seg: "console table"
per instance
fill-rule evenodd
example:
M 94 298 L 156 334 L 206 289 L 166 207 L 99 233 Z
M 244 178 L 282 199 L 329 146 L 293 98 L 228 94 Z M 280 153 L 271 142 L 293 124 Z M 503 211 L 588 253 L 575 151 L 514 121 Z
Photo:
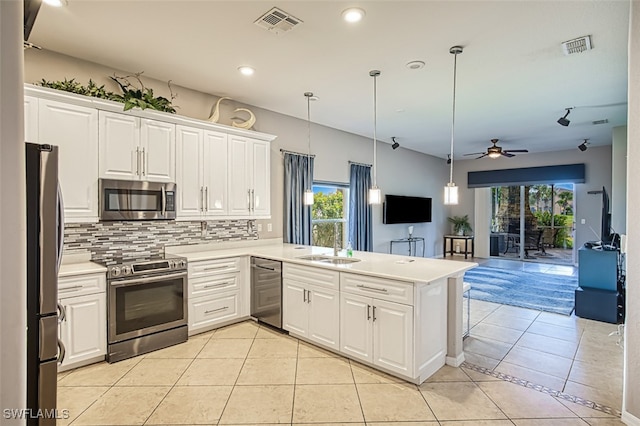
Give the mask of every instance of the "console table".
M 408 243 L 408 250 L 409 256 L 417 256 L 417 243 L 421 241 L 422 249 L 422 257 L 424 257 L 425 251 L 425 239 L 422 237 L 411 237 L 407 238 L 397 239 L 390 241 L 390 254 L 393 254 L 393 243 Z
M 455 253 L 454 248 L 454 240 L 464 240 L 464 255 L 466 260 L 469 253 L 473 259 L 474 255 L 474 236 L 450 235 L 444 235 L 443 242 L 443 257 L 446 257 L 447 253 L 447 241 L 451 242 L 450 243 L 449 248 L 449 254 L 452 255 Z M 470 244 L 470 251 L 469 248 L 469 242 Z M 459 253 L 462 254 L 462 252 Z

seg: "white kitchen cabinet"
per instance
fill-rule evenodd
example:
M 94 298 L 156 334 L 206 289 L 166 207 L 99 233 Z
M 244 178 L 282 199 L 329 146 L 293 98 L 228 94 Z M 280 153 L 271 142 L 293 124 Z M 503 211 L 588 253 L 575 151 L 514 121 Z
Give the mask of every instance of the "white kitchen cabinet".
M 65 349 L 65 354 L 59 370 L 62 371 L 81 366 L 104 359 L 107 349 L 106 281 L 105 273 L 59 278 L 59 303 L 61 307 L 59 321 L 59 335 Z
M 231 135 L 229 139 L 229 210 L 229 214 L 250 217 L 270 217 L 270 143 L 249 138 Z
M 331 349 L 340 350 L 340 301 L 338 288 L 339 276 L 338 272 L 284 263 L 283 268 L 283 328 L 293 334 Z
M 95 109 L 44 99 L 39 99 L 38 106 L 38 138 L 37 143 L 55 145 L 59 146 L 59 158 L 58 173 L 64 202 L 65 222 L 86 222 L 98 220 L 98 113 Z
M 188 303 L 188 329 L 189 335 L 200 333 L 229 323 L 233 321 L 238 321 L 249 315 L 248 308 L 249 295 L 246 281 L 248 265 L 246 258 L 242 257 L 229 258 L 190 262 L 188 266 L 188 284 L 189 288 Z
M 227 134 L 188 127 L 177 125 L 177 167 L 176 165 L 178 192 L 177 215 L 178 219 L 193 219 L 197 220 L 222 216 L 228 214 L 227 155 Z
M 38 99 L 34 97 L 28 96 L 24 96 L 24 140 L 27 142 L 38 143 L 39 138 L 38 135 Z
M 170 123 L 128 115 L 104 111 L 99 111 L 100 177 L 112 179 L 153 181 L 162 182 L 175 182 L 175 125 Z
M 413 306 L 394 302 L 385 299 L 397 298 L 399 293 L 403 293 L 402 286 L 412 291 L 412 286 L 408 283 L 402 284 L 396 281 L 343 273 L 341 277 L 340 318 L 340 351 L 346 355 L 368 362 L 392 372 L 398 373 L 404 376 L 413 376 L 413 356 L 414 352 L 413 325 Z M 376 292 L 376 297 L 369 296 L 370 292 Z M 407 290 L 407 294 L 414 294 Z

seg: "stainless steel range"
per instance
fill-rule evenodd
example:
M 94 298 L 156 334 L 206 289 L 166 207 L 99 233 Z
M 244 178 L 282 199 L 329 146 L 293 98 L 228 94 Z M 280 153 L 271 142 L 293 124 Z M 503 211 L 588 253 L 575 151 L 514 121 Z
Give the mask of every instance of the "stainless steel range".
M 111 363 L 186 341 L 188 336 L 187 323 L 187 260 L 183 257 L 168 255 L 160 255 L 144 259 L 134 260 L 113 259 L 102 263 L 107 266 L 108 306 L 108 346 L 107 361 Z

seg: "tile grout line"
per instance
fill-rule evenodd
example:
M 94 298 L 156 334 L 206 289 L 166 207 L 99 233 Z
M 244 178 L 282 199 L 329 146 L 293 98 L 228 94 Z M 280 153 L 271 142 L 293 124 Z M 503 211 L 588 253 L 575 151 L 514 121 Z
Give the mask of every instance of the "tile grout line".
M 545 386 L 532 383 L 532 382 L 502 373 L 469 363 L 465 361 L 461 366 L 465 367 L 469 369 L 498 379 L 504 381 L 518 385 L 555 397 L 589 408 L 611 415 L 618 417 L 621 417 L 621 412 L 614 408 L 585 399 L 580 397 L 567 394 L 561 391 L 555 390 Z
M 347 361 L 349 365 L 349 367 L 353 381 L 353 383 L 356 393 L 361 411 L 363 422 L 366 426 L 367 423 L 364 411 L 360 397 L 358 388 L 357 383 L 355 378 L 355 374 L 352 367 L 352 360 L 348 358 L 346 358 Z
M 299 359 L 300 351 L 300 341 L 301 340 L 297 339 L 296 358 L 296 364 L 294 374 L 293 392 L 291 408 L 291 420 L 290 424 L 293 425 L 295 409 L 295 400 L 297 385 L 297 376 Z

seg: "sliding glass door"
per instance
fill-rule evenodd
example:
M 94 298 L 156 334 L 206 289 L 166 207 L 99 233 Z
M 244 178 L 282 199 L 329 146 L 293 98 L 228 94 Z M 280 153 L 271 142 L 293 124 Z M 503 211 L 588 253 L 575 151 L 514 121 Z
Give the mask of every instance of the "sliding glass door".
M 573 238 L 574 216 L 573 184 L 543 184 L 539 185 L 491 187 L 492 211 L 490 246 L 490 256 L 547 263 L 574 264 Z

